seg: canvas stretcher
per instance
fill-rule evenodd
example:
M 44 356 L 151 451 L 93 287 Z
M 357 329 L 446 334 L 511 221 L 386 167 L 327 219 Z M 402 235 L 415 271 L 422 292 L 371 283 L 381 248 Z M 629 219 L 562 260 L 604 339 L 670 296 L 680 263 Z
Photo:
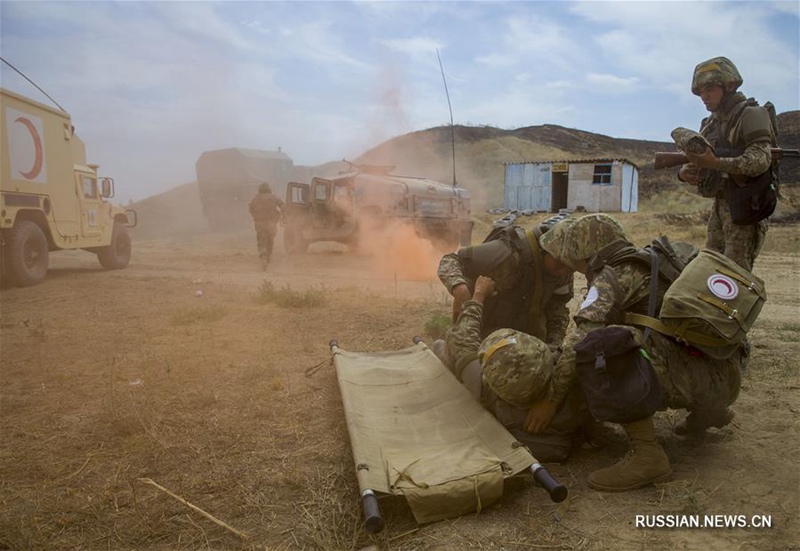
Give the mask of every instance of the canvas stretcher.
M 357 353 L 341 349 L 335 339 L 330 344 L 343 404 L 364 511 L 367 531 L 379 532 L 384 526 L 376 498 L 382 495 L 398 495 L 406 499 L 417 522 L 425 523 L 479 511 L 501 497 L 505 479 L 527 470 L 547 489 L 554 501 L 566 499 L 567 490 L 486 410 L 466 390 L 421 339 L 415 338 L 414 346 L 396 351 Z

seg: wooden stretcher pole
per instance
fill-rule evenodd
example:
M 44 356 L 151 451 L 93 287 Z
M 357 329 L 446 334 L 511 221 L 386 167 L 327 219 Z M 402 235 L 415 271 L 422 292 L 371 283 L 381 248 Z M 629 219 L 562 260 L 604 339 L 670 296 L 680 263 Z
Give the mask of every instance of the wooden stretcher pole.
M 375 534 L 381 532 L 385 525 L 384 519 L 382 518 L 376 495 L 372 489 L 363 487 L 361 478 L 358 471 L 356 472 L 361 492 L 361 501 L 366 530 L 370 533 Z M 335 355 L 338 350 L 338 340 L 332 339 L 329 344 L 331 352 Z

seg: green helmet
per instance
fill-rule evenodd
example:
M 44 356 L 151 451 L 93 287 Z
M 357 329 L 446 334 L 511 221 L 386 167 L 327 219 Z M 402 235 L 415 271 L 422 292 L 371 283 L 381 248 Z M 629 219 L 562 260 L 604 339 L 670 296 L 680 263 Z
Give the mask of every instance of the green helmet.
M 551 354 L 547 346 L 540 340 L 530 335 L 511 329 L 499 329 L 490 334 L 481 344 L 478 354 L 484 380 L 493 391 L 503 400 L 517 407 L 525 408 L 544 397 L 552 375 L 553 365 Z
M 702 62 L 696 66 L 694 70 L 691 89 L 693 94 L 699 96 L 702 88 L 708 85 L 718 85 L 727 91 L 728 85 L 733 84 L 733 89 L 736 89 L 743 84 L 743 79 L 735 65 L 730 60 L 725 57 L 716 57 L 709 60 Z
M 271 187 L 269 183 L 265 182 L 261 184 L 260 185 L 258 189 L 260 194 L 261 193 L 271 193 Z
M 615 218 L 606 214 L 598 213 L 586 215 L 575 219 L 566 219 L 556 224 L 540 238 L 540 247 L 557 260 L 573 269 L 577 269 L 576 262 L 590 259 L 601 249 L 618 239 L 629 240 L 623 228 Z

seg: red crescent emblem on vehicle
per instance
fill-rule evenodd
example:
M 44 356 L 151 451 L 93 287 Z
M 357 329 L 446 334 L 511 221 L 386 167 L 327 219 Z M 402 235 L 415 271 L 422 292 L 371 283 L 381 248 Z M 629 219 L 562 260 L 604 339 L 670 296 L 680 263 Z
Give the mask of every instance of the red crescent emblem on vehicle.
M 29 171 L 25 172 L 20 171 L 20 174 L 27 179 L 34 179 L 38 177 L 43 165 L 43 150 L 40 136 L 37 130 L 31 121 L 24 117 L 18 117 L 15 121 L 24 125 L 30 133 L 33 140 L 35 151 L 35 159 L 33 165 Z

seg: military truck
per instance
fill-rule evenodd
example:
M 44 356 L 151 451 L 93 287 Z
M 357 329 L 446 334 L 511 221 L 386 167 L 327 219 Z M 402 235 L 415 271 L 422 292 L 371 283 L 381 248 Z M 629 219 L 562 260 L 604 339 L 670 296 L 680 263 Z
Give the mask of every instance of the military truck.
M 28 286 L 38 284 L 47 276 L 50 252 L 65 249 L 82 249 L 96 254 L 101 265 L 107 269 L 121 269 L 128 265 L 131 254 L 131 241 L 127 228 L 136 225 L 136 211 L 115 206 L 106 201 L 114 195 L 114 180 L 108 177 L 98 177 L 98 165 L 86 163 L 85 145 L 76 134 L 69 114 L 5 89 L 0 89 L 0 110 L 2 118 L 2 170 L 0 174 L 0 274 L 5 285 Z
M 234 231 L 253 227 L 248 205 L 262 182 L 269 182 L 273 187 L 273 191 L 282 193 L 286 183 L 294 177 L 294 167 L 292 159 L 279 149 L 275 151 L 258 150 L 239 148 L 229 148 L 203 152 L 196 162 L 196 172 L 199 194 L 205 216 L 212 231 L 219 232 Z
M 319 241 L 335 241 L 356 249 L 364 231 L 383 228 L 394 221 L 412 225 L 420 236 L 427 238 L 444 249 L 453 249 L 459 245 L 468 245 L 471 241 L 473 222 L 470 215 L 470 196 L 468 190 L 423 178 L 391 174 L 394 166 L 359 166 L 351 164 L 350 169 L 333 177 L 313 177 L 310 184 L 295 182 L 287 183 L 285 206 L 283 210 L 284 246 L 288 253 L 305 252 L 310 244 Z

